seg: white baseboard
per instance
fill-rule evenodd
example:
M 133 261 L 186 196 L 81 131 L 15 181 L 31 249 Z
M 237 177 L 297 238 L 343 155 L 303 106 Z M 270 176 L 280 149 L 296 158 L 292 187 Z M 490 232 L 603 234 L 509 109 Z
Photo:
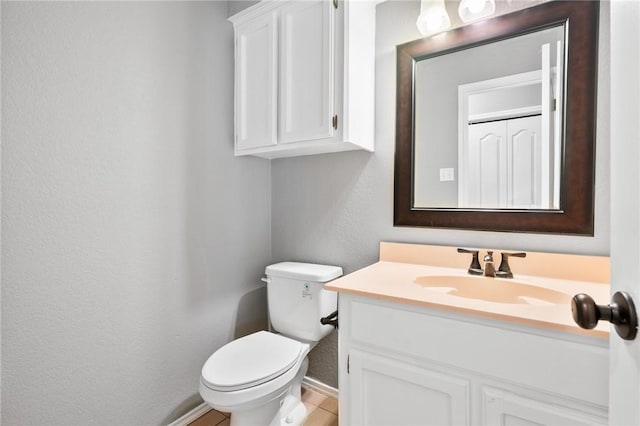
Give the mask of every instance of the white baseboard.
M 203 402 L 203 403 L 193 409 L 178 419 L 168 425 L 169 426 L 186 426 L 211 410 L 212 408 Z
M 304 387 L 333 398 L 338 399 L 338 393 L 339 395 L 339 390 L 315 379 L 305 376 L 303 379 L 302 386 Z
M 303 379 L 302 386 L 306 388 L 330 397 L 338 399 L 338 389 L 325 384 L 315 379 L 305 376 Z M 193 409 L 178 419 L 168 425 L 169 426 L 186 426 L 211 410 L 212 408 L 203 402 L 203 403 Z

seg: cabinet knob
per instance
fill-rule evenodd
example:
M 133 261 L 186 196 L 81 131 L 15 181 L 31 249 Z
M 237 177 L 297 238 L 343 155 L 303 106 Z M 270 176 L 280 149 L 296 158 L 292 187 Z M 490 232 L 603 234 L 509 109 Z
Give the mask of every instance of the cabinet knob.
M 632 340 L 636 337 L 638 324 L 638 320 L 635 306 L 632 299 L 628 293 L 624 292 L 616 292 L 612 297 L 610 305 L 597 305 L 591 296 L 581 293 L 574 296 L 571 301 L 571 308 L 574 321 L 581 327 L 587 329 L 593 329 L 601 319 L 614 324 L 616 331 L 620 337 L 626 340 Z

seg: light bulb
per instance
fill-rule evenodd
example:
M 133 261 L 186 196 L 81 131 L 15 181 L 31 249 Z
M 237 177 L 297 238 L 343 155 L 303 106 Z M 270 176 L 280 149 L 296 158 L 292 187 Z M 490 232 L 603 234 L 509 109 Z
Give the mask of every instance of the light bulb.
M 495 11 L 495 0 L 461 0 L 458 10 L 459 15 L 463 22 L 467 22 L 477 20 L 492 15 Z
M 469 1 L 468 6 L 467 6 L 469 11 L 474 14 L 477 14 L 483 10 L 485 6 L 485 0 L 473 0 Z
M 450 19 L 446 11 L 444 0 L 421 0 L 421 12 L 417 20 L 416 24 L 420 32 L 425 36 L 430 35 L 448 28 L 450 25 Z

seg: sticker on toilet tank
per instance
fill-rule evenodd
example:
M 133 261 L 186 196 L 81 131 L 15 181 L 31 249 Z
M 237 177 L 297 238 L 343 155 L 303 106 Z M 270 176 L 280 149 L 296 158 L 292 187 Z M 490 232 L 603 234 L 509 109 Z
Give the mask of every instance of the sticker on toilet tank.
M 302 297 L 304 298 L 308 298 L 312 299 L 312 294 L 309 283 L 304 283 L 302 293 Z

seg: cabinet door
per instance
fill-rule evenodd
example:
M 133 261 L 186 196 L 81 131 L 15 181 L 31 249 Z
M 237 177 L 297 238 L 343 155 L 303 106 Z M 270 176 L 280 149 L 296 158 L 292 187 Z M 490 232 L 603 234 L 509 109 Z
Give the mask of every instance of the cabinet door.
M 235 147 L 237 151 L 269 146 L 277 144 L 277 73 L 278 61 L 277 42 L 278 30 L 277 12 L 272 12 L 251 21 L 236 29 L 235 68 L 235 132 L 236 136 Z
M 447 376 L 437 372 L 366 352 L 353 350 L 349 352 L 348 395 L 349 414 L 342 424 L 375 426 L 432 425 L 469 425 L 469 382 L 460 378 Z
M 506 391 L 485 387 L 482 392 L 484 417 L 483 424 L 489 426 L 532 426 L 549 425 L 558 426 L 565 425 L 569 426 L 590 425 L 606 425 L 608 419 L 589 415 L 582 411 L 565 407 L 559 405 L 546 403 L 516 395 Z
M 284 6 L 281 12 L 280 53 L 279 143 L 286 143 L 328 138 L 333 136 L 332 120 L 334 108 L 334 60 L 333 56 L 334 30 L 334 11 L 331 0 L 311 0 L 310 1 L 292 2 Z

